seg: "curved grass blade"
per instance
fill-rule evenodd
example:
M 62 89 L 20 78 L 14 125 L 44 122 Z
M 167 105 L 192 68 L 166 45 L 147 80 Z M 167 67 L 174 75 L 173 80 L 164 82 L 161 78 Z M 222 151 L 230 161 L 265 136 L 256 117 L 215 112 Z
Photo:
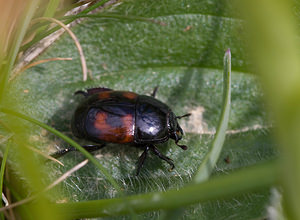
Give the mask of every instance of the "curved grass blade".
M 54 32 L 60 29 L 62 27 L 57 26 L 53 28 L 52 28 L 48 31 L 42 32 L 42 33 L 37 35 L 33 40 L 26 44 L 22 46 L 20 50 L 23 51 L 27 50 L 30 47 L 41 40 L 42 39 L 48 36 Z M 102 0 L 104 1 L 100 1 L 82 11 L 80 14 L 86 14 L 99 7 L 104 5 L 106 3 L 110 1 L 108 0 Z M 64 24 L 68 24 L 74 21 L 77 18 L 71 18 L 64 22 Z
M 87 18 L 106 19 L 115 19 L 121 21 L 123 20 L 128 21 L 133 21 L 148 22 L 165 26 L 167 24 L 163 22 L 162 21 L 150 18 L 137 16 L 133 16 L 120 14 L 112 13 L 89 14 L 83 14 L 82 13 L 75 15 L 71 15 L 58 18 L 58 20 L 62 21 L 64 24 L 68 24 L 68 20 L 72 20 L 73 21 L 80 18 Z M 48 25 L 48 22 L 42 21 L 40 22 L 32 25 L 32 30 L 37 29 L 45 26 Z M 51 29 L 50 31 L 49 29 L 49 35 L 50 33 Z
M 210 180 L 200 183 L 189 185 L 179 190 L 175 189 L 164 192 L 157 192 L 120 198 L 109 199 L 81 202 L 71 203 L 53 204 L 60 212 L 62 216 L 68 219 L 74 219 L 100 217 L 114 216 L 126 215 L 130 213 L 129 207 L 136 213 L 143 213 L 158 210 L 168 210 L 178 208 L 197 203 L 217 199 L 228 198 L 240 194 L 250 192 L 272 186 L 277 181 L 277 161 L 269 161 L 262 164 L 242 169 L 229 174 L 211 178 Z
M 74 42 L 76 46 L 79 53 L 79 55 L 81 63 L 83 75 L 83 81 L 86 81 L 87 79 L 87 71 L 88 73 L 87 66 L 85 56 L 84 56 L 82 47 L 81 46 L 78 39 L 74 33 L 64 24 L 60 21 L 56 19 L 48 17 L 41 17 L 36 19 L 37 21 L 42 20 L 46 20 L 55 23 L 60 26 L 70 35 Z
M 0 107 L 0 111 L 7 114 L 12 115 L 30 122 L 35 124 L 47 130 L 55 135 L 59 137 L 77 149 L 99 169 L 112 185 L 117 191 L 120 195 L 123 195 L 123 193 L 120 186 L 119 185 L 113 178 L 105 168 L 100 164 L 98 160 L 94 157 L 87 151 L 74 141 L 60 132 L 53 128 L 37 120 L 22 114 L 6 108 Z
M 228 124 L 230 112 L 231 92 L 231 57 L 230 48 L 225 52 L 224 60 L 223 95 L 223 106 L 219 122 L 216 133 L 214 139 L 212 143 L 212 147 L 206 155 L 198 170 L 195 174 L 193 181 L 197 183 L 207 180 L 212 172 L 218 160 L 220 153 L 222 149 L 226 134 L 226 131 Z

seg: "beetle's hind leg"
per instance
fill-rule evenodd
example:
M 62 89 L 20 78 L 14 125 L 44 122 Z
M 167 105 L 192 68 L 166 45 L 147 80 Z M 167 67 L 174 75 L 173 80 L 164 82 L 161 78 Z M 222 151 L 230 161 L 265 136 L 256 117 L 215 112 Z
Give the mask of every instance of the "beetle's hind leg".
M 164 155 L 153 145 L 151 145 L 150 148 L 153 153 L 161 159 L 165 161 L 170 164 L 171 168 L 169 169 L 172 170 L 176 167 L 175 166 L 173 162 L 173 160 L 168 157 Z
M 149 149 L 149 145 L 148 147 L 147 145 L 144 151 L 139 158 L 138 161 L 136 176 L 138 176 L 140 171 L 143 166 L 144 162 L 147 157 Z
M 158 90 L 158 86 L 156 86 L 153 91 L 151 95 L 151 96 L 155 98 L 156 94 Z
M 62 150 L 56 152 L 50 155 L 52 157 L 56 158 L 56 159 L 62 156 L 63 156 L 69 152 L 75 151 L 79 151 L 77 149 L 73 147 L 68 147 L 70 148 L 66 148 Z M 92 152 L 103 148 L 104 146 L 105 148 L 105 144 L 100 144 L 102 145 L 86 145 L 82 146 L 83 148 L 89 152 Z
M 66 148 L 58 151 L 50 155 L 52 157 L 57 159 L 58 158 L 68 153 L 68 152 L 75 151 L 76 151 L 76 149 L 72 147 L 68 147 L 70 148 Z

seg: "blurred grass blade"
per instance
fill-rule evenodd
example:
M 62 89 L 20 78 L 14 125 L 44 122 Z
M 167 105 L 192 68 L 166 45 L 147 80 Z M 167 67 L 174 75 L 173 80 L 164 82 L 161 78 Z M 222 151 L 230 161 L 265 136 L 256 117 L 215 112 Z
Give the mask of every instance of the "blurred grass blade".
M 59 5 L 60 1 L 61 0 L 50 0 L 48 3 L 47 7 L 42 17 L 52 17 L 54 16 L 57 9 Z M 47 26 L 40 27 L 36 32 L 36 34 L 40 33 L 46 30 L 46 29 L 49 25 L 48 23 Z
M 23 199 L 22 198 L 17 191 L 12 185 L 12 184 L 5 179 L 4 178 L 4 183 L 5 185 L 8 189 L 12 195 L 14 197 L 15 201 L 19 201 Z M 15 208 L 18 209 L 18 212 L 22 212 L 22 216 L 27 216 L 27 219 L 33 219 L 33 215 L 30 211 L 27 205 L 25 203 L 24 205 L 19 207 L 20 208 Z
M 222 149 L 226 134 L 229 118 L 230 113 L 231 91 L 231 53 L 229 48 L 225 53 L 224 60 L 224 64 L 223 87 L 223 106 L 220 117 L 219 122 L 214 139 L 212 143 L 212 147 L 206 155 L 198 170 L 195 174 L 194 178 L 194 182 L 198 183 L 207 180 L 212 172 L 218 160 L 220 153 Z
M 93 5 L 92 5 L 81 12 L 80 14 L 86 14 L 94 10 L 95 9 L 96 9 L 101 6 L 102 6 L 106 3 L 110 1 L 108 0 L 102 0 L 98 2 Z
M 11 147 L 14 154 L 15 159 L 12 165 L 14 167 L 16 166 L 21 167 L 20 170 L 21 174 L 24 178 L 24 182 L 27 183 L 25 188 L 20 187 L 21 194 L 25 195 L 29 192 L 34 192 L 39 191 L 44 188 L 44 166 L 42 166 L 39 160 L 35 160 L 34 157 L 33 152 L 26 147 L 29 141 L 28 128 L 26 124 L 22 121 L 16 118 L 6 114 L 6 119 L 9 123 L 10 130 L 15 134 L 12 139 L 12 145 Z M 34 203 L 28 204 L 28 208 L 33 215 L 35 219 L 51 220 L 52 219 L 60 219 L 55 209 L 50 212 L 48 208 L 49 199 L 46 195 L 39 198 L 40 199 Z
M 232 196 L 257 190 L 272 186 L 276 182 L 277 176 L 277 161 L 270 161 L 263 164 L 252 166 L 229 174 L 211 178 L 211 179 L 202 183 L 189 185 L 179 190 L 175 189 L 164 192 L 156 192 L 145 194 L 132 196 L 121 198 L 107 199 L 92 201 L 56 204 L 54 205 L 60 212 L 63 217 L 70 219 L 74 219 L 100 217 L 115 216 L 126 215 L 130 213 L 129 206 L 136 213 L 142 213 L 156 210 L 180 208 L 189 205 L 210 200 L 232 197 Z M 125 200 L 127 205 L 123 205 Z
M 0 103 L 1 103 L 3 99 L 3 95 L 5 94 L 5 90 L 9 75 L 15 62 L 16 58 L 20 48 L 21 44 L 31 20 L 39 3 L 39 0 L 27 0 L 25 4 L 25 9 L 26 15 L 22 14 L 22 18 L 20 22 L 17 26 L 13 27 L 16 31 L 11 42 L 12 47 L 10 48 L 9 49 L 8 54 L 6 57 L 5 62 L 1 63 L 1 67 L 0 72 L 1 70 L 0 79 Z M 2 36 L 0 36 L 0 41 L 3 41 Z M 0 55 L 3 55 L 1 50 Z M 4 31 L 4 32 L 9 30 L 1 30 Z M 15 2 L 15 4 L 17 3 L 19 2 Z M 3 59 L 3 57 L 0 58 L 1 59 Z M 18 18 L 21 18 L 21 14 L 20 17 Z M 4 63 L 5 65 L 2 64 Z
M 5 210 L 14 208 L 25 204 L 37 199 L 43 195 L 48 191 L 53 188 L 58 184 L 63 181 L 73 173 L 75 172 L 84 166 L 88 163 L 88 159 L 85 159 L 85 160 L 75 166 L 71 169 L 69 170 L 60 177 L 57 179 L 52 183 L 43 189 L 42 191 L 32 195 L 31 196 L 17 202 L 11 204 L 2 208 L 0 208 L 0 212 L 4 211 Z
M 0 107 L 0 111 L 7 114 L 12 115 L 30 122 L 35 124 L 47 130 L 55 135 L 59 137 L 77 149 L 98 168 L 113 186 L 118 192 L 121 195 L 123 195 L 121 188 L 118 184 L 104 167 L 100 164 L 98 160 L 94 157 L 82 147 L 70 138 L 61 133 L 55 129 L 35 119 L 34 119 L 22 114 L 6 108 Z
M 275 132 L 278 143 L 280 153 L 281 165 L 281 176 L 280 181 L 282 185 L 284 215 L 289 219 L 300 219 L 300 211 L 299 207 L 300 201 L 300 138 L 300 90 L 299 35 L 299 13 L 296 19 L 295 9 L 299 10 L 297 1 L 275 0 L 264 0 L 255 3 L 245 1 L 242 9 L 248 17 L 250 27 L 249 38 L 254 45 L 250 45 L 254 52 L 253 57 L 256 64 L 256 69 L 260 72 L 263 83 L 263 87 L 266 92 L 267 101 L 270 105 L 270 111 L 276 122 Z
M 3 203 L 2 202 L 3 188 L 3 184 L 5 169 L 7 159 L 8 155 L 9 149 L 11 145 L 10 141 L 8 141 L 8 145 L 7 143 L 4 154 L 2 160 L 1 164 L 0 177 L 0 189 L 1 199 L 0 208 L 1 208 Z M 2 220 L 3 218 L 4 220 L 4 216 L 2 212 L 0 216 Z
M 50 0 L 48 4 L 44 14 L 43 17 L 53 17 L 59 5 L 60 1 L 61 0 Z

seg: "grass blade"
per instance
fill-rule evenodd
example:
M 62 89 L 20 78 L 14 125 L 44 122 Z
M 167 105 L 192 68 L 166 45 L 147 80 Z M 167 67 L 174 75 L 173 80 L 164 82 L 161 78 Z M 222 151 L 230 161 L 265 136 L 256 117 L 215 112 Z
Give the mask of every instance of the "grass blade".
M 43 16 L 44 17 L 53 17 L 59 5 L 60 1 L 61 0 L 50 0 L 48 4 L 45 12 Z
M 0 103 L 2 102 L 3 96 L 5 93 L 6 83 L 7 85 L 9 75 L 11 72 L 13 65 L 14 64 L 21 45 L 23 39 L 25 35 L 30 22 L 32 18 L 39 3 L 39 0 L 31 0 L 33 1 L 28 1 L 28 5 L 26 11 L 26 15 L 20 24 L 17 29 L 16 37 L 12 43 L 12 47 L 9 52 L 8 56 L 6 58 L 7 63 L 5 64 L 1 70 L 0 79 Z
M 249 48 L 252 48 L 253 56 L 254 70 L 259 73 L 265 93 L 267 106 L 275 123 L 274 131 L 276 144 L 279 148 L 281 165 L 281 175 L 280 177 L 284 216 L 288 219 L 300 219 L 300 211 L 299 207 L 300 199 L 300 137 L 299 133 L 300 127 L 300 90 L 299 35 L 299 14 L 294 12 L 294 8 L 299 9 L 299 2 L 280 0 L 265 0 L 254 3 L 249 1 L 244 1 L 241 5 L 242 12 L 248 20 L 245 22 L 249 23 L 246 42 L 250 42 Z
M 142 213 L 156 210 L 180 208 L 189 205 L 210 200 L 232 197 L 232 196 L 257 190 L 272 186 L 276 182 L 277 176 L 277 161 L 270 161 L 265 163 L 234 172 L 228 175 L 217 176 L 203 183 L 193 184 L 189 185 L 179 190 L 174 189 L 164 192 L 157 192 L 120 198 L 91 201 L 71 203 L 57 204 L 52 205 L 58 209 L 63 217 L 70 219 L 74 219 L 100 217 L 115 216 L 126 215 L 130 213 L 129 207 L 136 213 Z
M 3 184 L 5 168 L 7 159 L 10 146 L 11 146 L 10 141 L 9 141 L 6 147 L 2 160 L 0 174 L 0 190 L 1 198 L 0 209 L 2 206 L 2 202 L 3 188 Z M 4 220 L 4 216 L 2 212 L 0 216 L 2 220 L 3 218 Z
M 25 51 L 26 50 L 30 47 L 44 38 L 48 36 L 61 28 L 62 27 L 57 26 L 52 28 L 48 31 L 43 32 L 37 35 L 33 40 L 26 44 L 21 47 L 21 51 Z M 82 11 L 80 14 L 86 14 L 99 7 L 104 5 L 106 3 L 110 1 L 108 0 L 102 0 L 104 1 L 100 1 Z M 77 19 L 75 18 L 71 18 L 64 22 L 65 26 L 66 25 Z
M 226 131 L 228 124 L 230 112 L 231 92 L 231 56 L 230 49 L 228 49 L 225 54 L 224 58 L 224 62 L 223 95 L 223 106 L 219 122 L 216 133 L 214 139 L 212 143 L 212 147 L 206 155 L 204 159 L 194 177 L 194 182 L 198 183 L 204 181 L 208 179 L 216 164 L 218 160 L 220 153 L 222 149 L 226 134 Z
M 59 137 L 77 149 L 98 168 L 113 186 L 118 192 L 121 195 L 123 195 L 121 188 L 118 184 L 104 167 L 100 164 L 98 160 L 82 147 L 70 138 L 53 128 L 37 120 L 22 114 L 6 108 L 0 107 L 0 111 L 7 114 L 12 115 L 30 122 L 35 124 L 47 130 L 55 135 Z
M 43 17 L 36 19 L 37 21 L 44 20 L 46 20 L 55 23 L 60 26 L 70 35 L 74 42 L 78 50 L 81 62 L 82 69 L 83 75 L 83 81 L 86 81 L 87 79 L 87 75 L 88 69 L 87 71 L 87 66 L 84 54 L 83 55 L 83 50 L 80 44 L 78 39 L 74 33 L 64 24 L 60 21 L 56 19 L 52 18 Z

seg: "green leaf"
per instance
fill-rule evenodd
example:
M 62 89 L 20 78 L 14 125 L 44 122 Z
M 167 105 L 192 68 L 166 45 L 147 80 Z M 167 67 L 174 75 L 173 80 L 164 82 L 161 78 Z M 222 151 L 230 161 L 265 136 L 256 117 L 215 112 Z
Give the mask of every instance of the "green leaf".
M 224 1 L 152 1 L 140 0 L 123 2 L 115 7 L 106 9 L 105 13 L 113 13 L 132 17 L 142 16 L 164 22 L 166 26 L 132 19 L 89 19 L 73 28 L 83 48 L 93 79 L 83 83 L 79 57 L 73 42 L 66 34 L 38 59 L 54 57 L 73 57 L 73 61 L 62 61 L 47 63 L 31 68 L 14 80 L 11 84 L 6 106 L 16 103 L 21 103 L 16 110 L 53 127 L 82 144 L 89 142 L 76 139 L 70 131 L 70 121 L 74 110 L 83 98 L 72 95 L 75 91 L 93 87 L 107 87 L 118 90 L 128 90 L 143 94 L 150 94 L 155 86 L 160 86 L 156 97 L 170 106 L 177 116 L 192 112 L 191 118 L 184 118 L 179 121 L 186 134 L 181 142 L 189 147 L 187 151 L 183 151 L 171 141 L 157 146 L 163 153 L 173 159 L 176 167 L 171 173 L 167 164 L 152 155 L 148 158 L 139 177 L 134 177 L 136 161 L 143 150 L 131 146 L 121 145 L 110 145 L 94 154 L 99 161 L 121 185 L 125 194 L 130 195 L 174 189 L 179 189 L 190 182 L 193 174 L 198 169 L 212 142 L 222 107 L 223 55 L 227 47 L 232 49 L 232 68 L 231 113 L 228 128 L 229 129 L 220 158 L 212 176 L 230 173 L 234 170 L 277 157 L 271 137 L 268 131 L 270 124 L 262 100 L 263 96 L 261 88 L 255 75 L 249 74 L 248 54 L 244 46 L 240 33 L 244 28 L 244 23 L 232 10 L 233 5 L 226 5 Z M 184 210 L 186 218 L 195 219 L 201 215 L 205 219 L 214 219 L 235 217 L 242 219 L 251 219 L 265 216 L 265 208 L 269 200 L 268 189 L 260 192 L 244 194 L 230 199 L 225 199 L 194 205 Z M 53 201 L 65 202 L 74 201 L 84 201 L 115 197 L 116 192 L 99 169 L 92 164 L 88 164 L 71 176 L 56 188 L 59 193 L 52 197 Z M 44 132 L 31 124 L 32 128 L 29 132 L 34 146 L 49 154 L 68 145 L 55 136 Z M 49 169 L 49 181 L 53 180 L 80 162 L 84 157 L 78 152 L 72 152 L 61 159 L 65 166 L 60 166 L 51 162 L 46 163 Z M 152 212 L 142 215 L 146 218 L 157 218 L 161 212 Z M 233 188 L 236 183 L 232 182 Z

